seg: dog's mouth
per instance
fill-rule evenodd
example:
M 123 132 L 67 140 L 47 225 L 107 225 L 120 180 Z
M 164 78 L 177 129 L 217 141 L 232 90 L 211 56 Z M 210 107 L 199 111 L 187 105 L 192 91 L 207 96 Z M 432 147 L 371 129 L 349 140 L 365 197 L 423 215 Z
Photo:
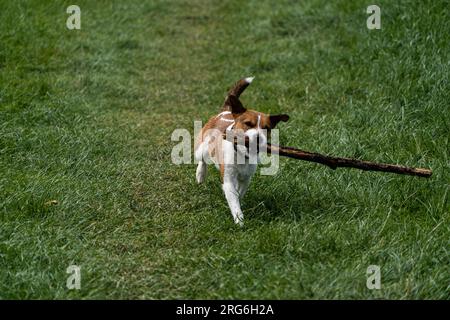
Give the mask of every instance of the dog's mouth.
M 224 136 L 225 139 L 233 143 L 234 150 L 244 155 L 246 159 L 253 158 L 257 156 L 261 153 L 266 152 L 268 140 L 267 136 L 260 132 L 255 132 L 254 129 L 246 131 L 238 130 L 234 130 L 231 127 Z
M 240 143 L 234 145 L 236 152 L 238 146 L 242 148 L 240 150 L 245 152 L 246 159 L 247 158 L 253 155 L 257 155 L 261 152 L 264 152 L 264 149 L 267 148 L 267 139 L 258 135 L 252 138 L 247 135 L 244 135 L 243 139 L 239 141 Z

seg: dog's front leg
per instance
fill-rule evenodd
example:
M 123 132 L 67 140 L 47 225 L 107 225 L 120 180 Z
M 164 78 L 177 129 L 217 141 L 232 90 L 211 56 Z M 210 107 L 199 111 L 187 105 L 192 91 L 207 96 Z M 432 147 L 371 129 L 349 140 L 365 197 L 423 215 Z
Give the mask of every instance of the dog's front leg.
M 238 183 L 237 178 L 225 175 L 224 177 L 223 190 L 233 217 L 235 223 L 243 227 L 243 215 L 240 204 L 239 197 L 238 187 Z

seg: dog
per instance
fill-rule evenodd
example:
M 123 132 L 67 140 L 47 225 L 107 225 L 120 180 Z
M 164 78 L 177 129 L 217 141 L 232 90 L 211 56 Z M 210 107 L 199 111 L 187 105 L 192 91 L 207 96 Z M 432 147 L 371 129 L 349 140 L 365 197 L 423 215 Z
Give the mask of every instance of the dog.
M 195 142 L 195 158 L 198 162 L 196 173 L 196 179 L 199 184 L 205 181 L 207 173 L 207 167 L 208 163 L 214 163 L 220 173 L 223 191 L 235 223 L 243 227 L 244 219 L 240 202 L 245 194 L 259 162 L 259 156 L 256 154 L 256 161 L 251 161 L 252 155 L 267 147 L 267 141 L 270 136 L 270 131 L 281 121 L 285 122 L 289 120 L 289 116 L 285 114 L 270 115 L 245 108 L 239 99 L 240 95 L 252 82 L 255 77 L 249 77 L 238 80 L 229 92 L 219 114 L 212 117 L 201 130 Z M 227 139 L 223 138 L 224 134 L 229 135 L 242 136 L 247 139 L 250 146 L 257 146 L 252 154 L 245 145 L 236 145 Z M 236 161 L 236 159 L 244 159 L 244 161 Z

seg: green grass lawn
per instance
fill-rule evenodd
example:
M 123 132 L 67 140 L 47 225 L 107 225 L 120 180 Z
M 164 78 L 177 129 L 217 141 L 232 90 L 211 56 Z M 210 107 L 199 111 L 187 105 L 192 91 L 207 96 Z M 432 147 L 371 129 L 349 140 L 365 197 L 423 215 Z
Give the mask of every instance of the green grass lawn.
M 84 298 L 128 298 L 345 299 L 450 299 L 450 214 L 449 191 L 450 119 L 449 6 L 447 1 L 380 1 L 382 30 L 367 30 L 366 23 L 369 1 L 246 1 L 11 1 L 1 0 L 0 11 L 0 298 Z M 267 113 L 287 112 L 292 120 L 280 126 L 280 143 L 326 154 L 431 168 L 434 175 L 429 179 L 348 169 L 331 170 L 321 165 L 282 158 L 277 176 L 256 175 L 243 202 L 245 227 L 235 227 L 220 186 L 218 172 L 211 167 L 207 182 L 199 187 L 195 181 L 195 165 L 175 165 L 171 163 L 171 132 L 178 127 L 193 130 L 193 120 L 205 121 L 219 109 L 229 86 L 243 76 L 257 76 L 241 98 L 245 105 Z M 82 268 L 81 290 L 66 289 L 66 268 L 74 263 Z M 381 291 L 366 288 L 366 268 L 373 264 L 381 266 Z M 66 29 L 67 7 L 73 3 L 81 7 L 81 30 Z

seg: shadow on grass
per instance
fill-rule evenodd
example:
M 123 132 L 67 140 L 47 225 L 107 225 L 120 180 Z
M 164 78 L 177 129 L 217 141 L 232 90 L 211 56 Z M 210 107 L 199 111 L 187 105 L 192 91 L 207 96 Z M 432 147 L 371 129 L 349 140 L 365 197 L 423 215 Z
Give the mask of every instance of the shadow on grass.
M 329 203 L 327 198 L 314 197 L 306 191 L 299 190 L 294 192 L 286 192 L 276 194 L 272 192 L 251 192 L 247 194 L 242 203 L 243 212 L 245 217 L 249 219 L 267 222 L 279 220 L 287 221 L 298 221 L 305 217 L 317 216 L 318 212 L 323 212 L 327 211 L 327 203 Z

